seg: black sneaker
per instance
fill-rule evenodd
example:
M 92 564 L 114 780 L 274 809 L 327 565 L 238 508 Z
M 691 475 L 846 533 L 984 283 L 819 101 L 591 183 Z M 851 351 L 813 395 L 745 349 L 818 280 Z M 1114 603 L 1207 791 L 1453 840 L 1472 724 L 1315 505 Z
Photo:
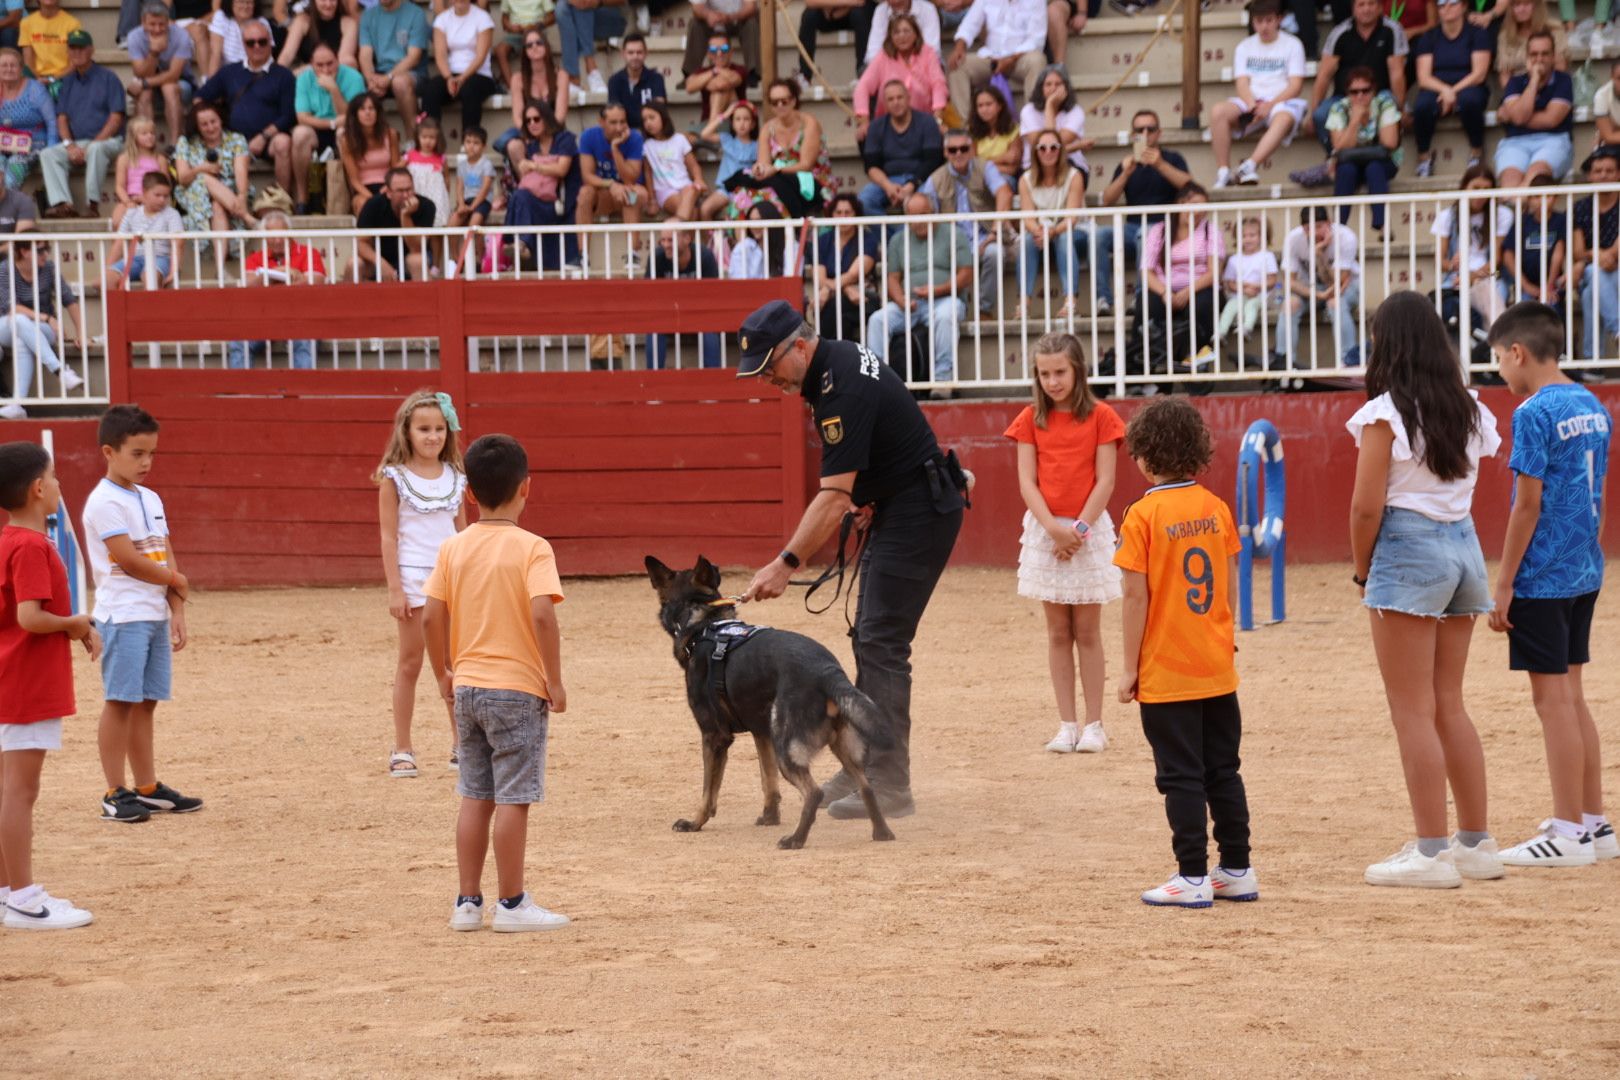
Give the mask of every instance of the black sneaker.
M 144 795 L 137 792 L 133 794 L 139 803 L 152 812 L 187 813 L 199 810 L 203 807 L 203 799 L 185 796 L 159 781 L 155 791 L 149 795 Z
M 135 792 L 120 786 L 101 800 L 101 820 L 110 822 L 131 823 L 148 821 L 151 811 L 140 801 Z

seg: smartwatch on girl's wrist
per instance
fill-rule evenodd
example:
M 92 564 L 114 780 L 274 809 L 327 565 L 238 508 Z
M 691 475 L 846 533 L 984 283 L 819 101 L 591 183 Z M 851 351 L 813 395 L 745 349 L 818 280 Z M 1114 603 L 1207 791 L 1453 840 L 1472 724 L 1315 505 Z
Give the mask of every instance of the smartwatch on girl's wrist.
M 1090 526 L 1082 519 L 1077 518 L 1073 526 L 1074 531 L 1081 537 L 1087 536 L 1090 530 Z

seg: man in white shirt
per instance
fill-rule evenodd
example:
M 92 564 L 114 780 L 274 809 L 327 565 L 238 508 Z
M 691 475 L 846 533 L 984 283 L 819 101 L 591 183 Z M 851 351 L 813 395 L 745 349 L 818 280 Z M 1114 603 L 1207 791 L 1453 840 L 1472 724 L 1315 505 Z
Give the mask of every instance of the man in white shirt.
M 1229 167 L 1232 138 L 1263 132 L 1252 155 L 1240 164 L 1235 180 L 1240 186 L 1259 183 L 1258 170 L 1278 148 L 1287 145 L 1307 112 L 1307 101 L 1301 96 L 1306 72 L 1305 50 L 1298 38 L 1281 31 L 1281 10 L 1278 0 L 1255 0 L 1250 13 L 1255 33 L 1236 46 L 1233 68 L 1235 96 L 1211 107 L 1211 140 L 1218 171 L 1213 187 L 1226 188 L 1233 180 Z
M 1590 112 L 1598 132 L 1598 146 L 1620 145 L 1620 92 L 1616 92 L 1620 84 L 1620 57 L 1611 63 L 1611 80 L 1598 87 L 1594 95 Z
M 1034 94 L 1036 84 L 1046 63 L 1045 54 L 1047 23 L 1045 0 L 974 0 L 956 35 L 954 47 L 947 64 L 950 98 L 959 116 L 965 118 L 973 116 L 973 97 L 997 73 L 1004 75 L 1015 88 L 1021 86 L 1026 99 Z M 985 44 L 970 55 L 969 46 L 983 33 Z
M 1301 225 L 1288 232 L 1283 248 L 1282 282 L 1285 298 L 1278 315 L 1275 343 L 1276 354 L 1297 368 L 1352 366 L 1361 362 L 1357 350 L 1357 310 L 1361 295 L 1361 269 L 1357 260 L 1358 245 L 1354 231 L 1333 221 L 1330 207 L 1314 204 L 1301 210 Z M 1334 328 L 1335 354 L 1330 363 L 1317 363 L 1308 355 L 1296 355 L 1301 323 L 1309 307 L 1330 311 Z
M 917 22 L 925 44 L 933 47 L 943 60 L 944 56 L 941 41 L 941 20 L 939 10 L 931 0 L 883 0 L 875 6 L 862 64 L 869 64 L 875 60 L 886 40 L 890 21 L 893 15 L 910 14 Z

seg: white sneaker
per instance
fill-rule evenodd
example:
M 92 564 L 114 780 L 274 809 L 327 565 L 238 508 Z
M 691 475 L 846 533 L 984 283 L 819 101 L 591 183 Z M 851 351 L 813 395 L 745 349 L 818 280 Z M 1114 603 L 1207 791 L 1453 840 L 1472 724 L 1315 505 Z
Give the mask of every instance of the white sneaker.
M 1213 904 L 1214 893 L 1210 878 L 1206 876 L 1195 882 L 1177 873 L 1163 885 L 1141 893 L 1142 902 L 1151 906 L 1175 906 L 1193 908 L 1210 908 Z
M 1210 876 L 1214 899 L 1240 902 L 1253 901 L 1260 899 L 1256 873 L 1252 867 L 1241 870 L 1229 870 L 1221 866 L 1216 866 Z
M 565 915 L 552 912 L 534 903 L 530 895 L 526 892 L 517 908 L 509 909 L 503 904 L 496 904 L 491 929 L 496 932 L 516 932 L 554 930 L 567 926 L 571 920 Z
M 83 386 L 84 379 L 69 367 L 65 366 L 58 373 L 63 389 L 67 391 L 71 391 Z
M 1474 847 L 1463 845 L 1454 834 L 1451 841 L 1450 852 L 1453 862 L 1461 876 L 1473 880 L 1493 880 L 1505 877 L 1505 871 L 1497 842 L 1492 838 L 1487 838 Z
M 1606 822 L 1593 832 L 1594 848 L 1594 856 L 1597 861 L 1603 861 L 1620 858 L 1620 841 L 1618 841 L 1612 824 Z
M 31 907 L 20 908 L 7 901 L 3 923 L 6 929 L 32 930 L 52 930 L 78 928 L 89 924 L 94 920 L 91 912 L 76 908 L 70 901 L 52 897 L 47 893 L 41 895 Z
M 1213 189 L 1222 189 L 1231 186 L 1231 173 L 1229 168 L 1225 167 L 1219 167 L 1213 185 Z
M 1101 722 L 1095 722 L 1086 724 L 1080 735 L 1075 748 L 1076 752 L 1085 753 L 1098 753 L 1105 749 L 1108 741 L 1106 733 Z
M 1251 186 L 1259 184 L 1260 180 L 1257 167 L 1252 160 L 1246 159 L 1239 165 L 1235 178 L 1237 184 L 1243 186 Z
M 1530 838 L 1501 852 L 1501 860 L 1505 865 L 1524 867 L 1561 867 L 1590 866 L 1596 862 L 1595 841 L 1589 832 L 1576 839 L 1559 836 L 1552 831 L 1551 818 L 1541 824 L 1539 832 Z
M 607 86 L 605 80 L 599 70 L 594 70 L 587 76 L 587 81 L 590 93 L 595 94 L 606 95 L 607 91 Z
M 453 909 L 449 922 L 449 927 L 456 931 L 473 931 L 480 930 L 483 925 L 483 903 L 466 900 L 457 904 Z
M 1073 728 L 1067 725 L 1061 725 L 1058 733 L 1046 746 L 1046 750 L 1055 753 L 1072 753 L 1076 751 L 1078 743 L 1078 732 Z
M 27 415 L 26 411 L 22 406 L 15 403 L 0 404 L 0 419 L 11 420 L 18 420 L 25 419 Z
M 1417 841 L 1413 840 L 1388 859 L 1368 866 L 1363 877 L 1369 885 L 1380 886 L 1427 888 L 1457 888 L 1462 885 L 1462 879 L 1448 849 L 1431 858 L 1423 855 L 1418 850 Z

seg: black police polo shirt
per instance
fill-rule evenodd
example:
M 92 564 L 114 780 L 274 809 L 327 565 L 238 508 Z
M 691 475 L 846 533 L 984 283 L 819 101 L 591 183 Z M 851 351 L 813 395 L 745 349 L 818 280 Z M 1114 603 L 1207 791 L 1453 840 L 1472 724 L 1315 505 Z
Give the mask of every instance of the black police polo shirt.
M 939 455 L 937 440 L 922 411 L 898 374 L 864 346 L 852 342 L 821 338 L 808 367 L 801 393 L 812 408 L 822 444 L 822 477 L 856 472 L 852 500 L 859 506 L 891 496 L 922 478 L 921 465 Z

